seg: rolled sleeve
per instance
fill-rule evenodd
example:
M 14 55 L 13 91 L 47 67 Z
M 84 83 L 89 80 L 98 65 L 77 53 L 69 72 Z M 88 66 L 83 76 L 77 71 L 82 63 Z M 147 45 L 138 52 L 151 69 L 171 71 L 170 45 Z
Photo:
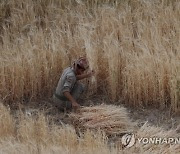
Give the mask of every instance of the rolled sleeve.
M 64 83 L 62 91 L 63 93 L 67 91 L 70 92 L 74 84 L 74 77 L 73 76 L 69 76 L 67 75 Z

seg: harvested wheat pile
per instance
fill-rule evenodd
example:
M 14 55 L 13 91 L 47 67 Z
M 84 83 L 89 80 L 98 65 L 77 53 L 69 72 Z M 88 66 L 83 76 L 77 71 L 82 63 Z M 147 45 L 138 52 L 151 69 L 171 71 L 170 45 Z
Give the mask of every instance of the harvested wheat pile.
M 74 126 L 82 131 L 85 130 L 89 129 L 93 130 L 97 130 L 99 129 L 103 131 L 108 135 L 118 135 L 126 132 L 130 132 L 134 129 L 135 123 L 130 120 L 128 116 L 128 114 L 125 108 L 112 105 L 98 105 L 100 106 L 85 107 L 81 108 L 79 112 L 77 113 L 71 113 L 70 116 Z

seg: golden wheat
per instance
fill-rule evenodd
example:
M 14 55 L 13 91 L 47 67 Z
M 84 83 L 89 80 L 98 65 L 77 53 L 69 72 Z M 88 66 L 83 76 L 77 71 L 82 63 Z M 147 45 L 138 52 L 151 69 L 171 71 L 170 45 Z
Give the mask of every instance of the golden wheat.
M 123 107 L 119 107 L 111 105 L 105 105 L 101 104 L 103 105 L 88 107 L 84 107 L 79 111 L 76 113 L 71 113 L 70 116 L 72 120 L 73 124 L 76 128 L 76 129 L 80 129 L 82 131 L 89 129 L 91 130 L 95 130 L 95 131 L 99 129 L 104 131 L 109 136 L 122 134 L 126 132 L 133 132 L 135 128 L 135 123 L 130 120 L 128 116 L 128 114 L 125 108 Z
M 63 68 L 71 64 L 74 59 L 82 55 L 86 55 L 90 62 L 90 66 L 96 70 L 96 75 L 90 87 L 91 93 L 101 91 L 110 96 L 114 100 L 121 98 L 127 103 L 135 105 L 153 105 L 164 108 L 169 107 L 175 111 L 179 111 L 179 78 L 180 74 L 179 29 L 180 22 L 179 17 L 179 1 L 150 1 L 106 1 L 58 1 L 54 0 L 50 1 L 32 1 L 13 0 L 9 1 L 2 1 L 0 7 L 1 16 L 0 24 L 1 28 L 0 47 L 0 61 L 1 65 L 0 72 L 0 84 L 1 98 L 7 101 L 11 101 L 27 99 L 35 99 L 46 96 L 51 97 Z

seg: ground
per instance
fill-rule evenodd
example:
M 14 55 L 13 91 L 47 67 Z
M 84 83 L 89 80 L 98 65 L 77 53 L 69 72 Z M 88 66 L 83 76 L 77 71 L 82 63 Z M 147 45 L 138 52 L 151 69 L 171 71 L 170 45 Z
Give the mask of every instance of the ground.
M 180 132 L 180 115 L 174 115 L 170 113 L 169 109 L 161 109 L 150 107 L 147 108 L 139 107 L 134 108 L 134 107 L 123 104 L 118 103 L 114 103 L 114 105 L 117 105 L 126 107 L 129 114 L 130 118 L 138 123 L 138 126 L 142 126 L 143 124 L 148 122 L 151 125 L 164 128 L 166 130 L 173 129 L 177 129 L 177 132 Z M 69 118 L 68 119 L 68 114 L 62 112 L 52 105 L 52 100 L 50 99 L 46 99 L 48 100 L 42 100 L 30 102 L 26 102 L 23 104 L 16 105 L 12 108 L 12 112 L 16 117 L 16 113 L 20 111 L 18 110 L 21 109 L 24 113 L 28 114 L 31 113 L 35 113 L 39 111 L 41 111 L 50 118 L 52 119 L 51 121 L 61 125 L 61 124 L 65 123 L 67 124 L 71 124 L 71 122 Z M 86 106 L 95 105 L 104 103 L 108 104 L 108 99 L 103 96 L 91 96 L 93 97 L 88 97 L 88 99 L 84 99 L 80 100 L 82 104 L 83 101 L 85 107 Z

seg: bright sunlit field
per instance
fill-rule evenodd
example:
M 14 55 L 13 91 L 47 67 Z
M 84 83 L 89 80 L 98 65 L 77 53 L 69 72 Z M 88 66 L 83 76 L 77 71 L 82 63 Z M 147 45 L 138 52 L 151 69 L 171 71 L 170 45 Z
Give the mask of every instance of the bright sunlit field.
M 124 149 L 118 140 L 113 140 L 112 135 L 118 135 L 130 131 L 136 133 L 138 137 L 143 137 L 143 135 L 172 137 L 179 135 L 177 131 L 172 129 L 168 130 L 146 124 L 138 128 L 138 122 L 133 122 L 125 108 L 121 106 L 116 107 L 112 104 L 108 106 L 95 106 L 83 109 L 79 114 L 75 113 L 70 116 L 73 125 L 58 125 L 55 121 L 51 122 L 51 118 L 38 111 L 36 116 L 28 116 L 21 111 L 15 116 L 10 107 L 25 101 L 29 102 L 34 101 L 51 98 L 63 69 L 72 64 L 74 60 L 80 56 L 85 56 L 89 59 L 90 66 L 96 73 L 94 78 L 90 79 L 89 88 L 87 96 L 102 95 L 106 96 L 113 102 L 117 102 L 137 108 L 147 108 L 152 107 L 163 110 L 164 109 L 176 114 L 180 113 L 180 2 L 176 0 L 99 0 L 0 0 L 0 97 L 1 101 L 0 106 L 0 153 L 71 153 L 146 153 L 176 153 L 180 152 L 180 144 L 171 146 L 164 145 L 160 147 L 151 145 L 143 146 L 138 144 L 129 149 Z

